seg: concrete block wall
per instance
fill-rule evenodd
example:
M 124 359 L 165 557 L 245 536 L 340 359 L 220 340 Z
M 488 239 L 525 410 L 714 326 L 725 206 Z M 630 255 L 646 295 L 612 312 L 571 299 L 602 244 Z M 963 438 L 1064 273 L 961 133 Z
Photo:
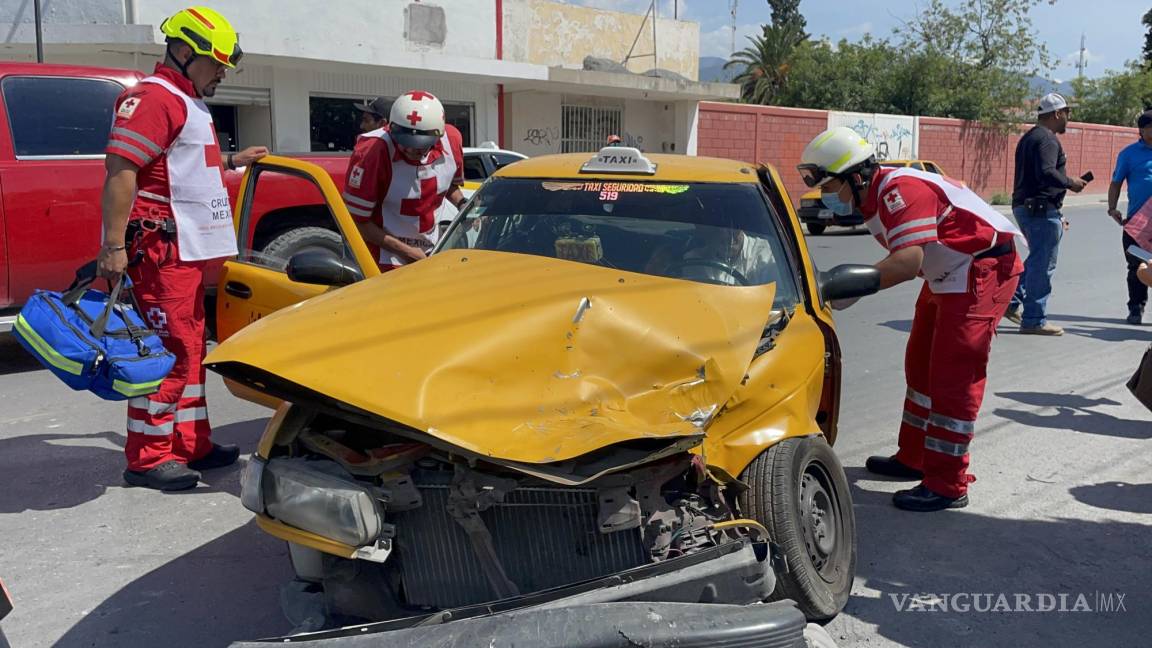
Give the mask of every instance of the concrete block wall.
M 796 205 L 805 189 L 794 170 L 804 147 L 815 135 L 827 128 L 828 116 L 826 111 L 705 102 L 701 102 L 699 108 L 697 155 L 723 157 L 755 163 L 768 162 L 780 170 L 791 198 Z M 1019 138 L 1031 126 L 1021 125 L 1016 132 L 1006 134 L 971 122 L 954 119 L 922 117 L 919 121 L 919 157 L 937 162 L 948 175 L 965 181 L 978 193 L 988 199 L 998 193 L 1011 193 L 1014 173 L 1014 151 Z M 1093 194 L 1105 194 L 1118 152 L 1139 137 L 1135 128 L 1080 123 L 1073 122 L 1060 138 L 1068 160 L 1067 171 L 1077 176 L 1091 169 L 1096 178 L 1087 191 Z

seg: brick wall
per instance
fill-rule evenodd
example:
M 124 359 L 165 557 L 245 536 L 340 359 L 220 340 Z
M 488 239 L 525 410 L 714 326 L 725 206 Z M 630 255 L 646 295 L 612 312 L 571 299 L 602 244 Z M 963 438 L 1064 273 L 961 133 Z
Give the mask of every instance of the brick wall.
M 827 127 L 827 111 L 701 102 L 697 135 L 697 155 L 723 157 L 755 163 L 768 162 L 779 168 L 793 202 L 806 190 L 794 170 L 804 147 L 813 137 Z M 1016 133 L 1004 134 L 963 120 L 923 117 L 919 121 L 919 157 L 937 162 L 950 176 L 964 180 L 986 199 L 997 193 L 1010 193 L 1013 181 L 1015 148 L 1020 136 L 1030 126 L 1022 125 Z M 1091 169 L 1096 177 L 1089 190 L 1093 193 L 1106 193 L 1107 184 L 1118 152 L 1138 137 L 1136 129 L 1074 122 L 1060 138 L 1068 161 L 1068 173 L 1078 175 Z

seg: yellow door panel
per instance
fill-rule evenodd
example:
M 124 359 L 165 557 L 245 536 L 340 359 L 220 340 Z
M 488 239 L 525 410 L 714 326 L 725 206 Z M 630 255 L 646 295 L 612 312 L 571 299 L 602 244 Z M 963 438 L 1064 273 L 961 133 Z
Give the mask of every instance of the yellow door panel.
M 217 339 L 223 341 L 244 327 L 277 310 L 331 290 L 331 287 L 293 282 L 281 271 L 236 261 L 229 261 L 224 267 L 219 286 L 217 313 Z

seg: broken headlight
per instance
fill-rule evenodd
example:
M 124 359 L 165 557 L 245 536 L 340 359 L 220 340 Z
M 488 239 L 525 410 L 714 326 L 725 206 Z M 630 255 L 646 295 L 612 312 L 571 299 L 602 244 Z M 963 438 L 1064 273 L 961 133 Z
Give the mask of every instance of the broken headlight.
M 333 462 L 298 459 L 275 459 L 265 464 L 261 481 L 264 509 L 269 516 L 287 524 L 348 545 L 357 547 L 371 544 L 377 540 L 383 528 L 383 517 L 375 496 L 371 489 L 358 483 L 339 466 Z

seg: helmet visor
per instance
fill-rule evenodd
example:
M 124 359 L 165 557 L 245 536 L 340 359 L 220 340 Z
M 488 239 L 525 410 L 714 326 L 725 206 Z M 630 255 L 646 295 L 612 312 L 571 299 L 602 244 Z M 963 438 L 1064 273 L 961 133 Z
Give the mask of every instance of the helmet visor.
M 431 134 L 426 131 L 419 131 L 412 129 L 403 127 L 393 123 L 390 127 L 389 131 L 391 136 L 398 145 L 405 148 L 410 149 L 427 151 L 433 147 L 439 139 L 439 135 Z
M 805 185 L 810 188 L 819 187 L 833 179 L 834 175 L 821 168 L 814 165 L 798 165 L 797 168 Z

